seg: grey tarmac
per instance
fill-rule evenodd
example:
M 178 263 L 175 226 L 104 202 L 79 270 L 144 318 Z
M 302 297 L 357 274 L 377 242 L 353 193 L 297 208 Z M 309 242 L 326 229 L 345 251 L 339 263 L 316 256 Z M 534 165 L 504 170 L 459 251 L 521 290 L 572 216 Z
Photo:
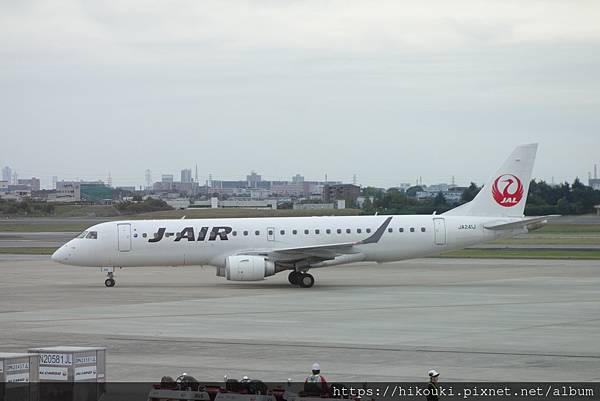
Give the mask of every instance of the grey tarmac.
M 532 260 L 423 259 L 387 264 L 363 264 L 312 270 L 318 282 L 312 289 L 291 288 L 284 273 L 261 282 L 231 283 L 215 276 L 214 268 L 131 268 L 116 272 L 117 287 L 104 288 L 104 276 L 98 269 L 61 266 L 44 257 L 9 257 L 0 258 L 0 351 L 22 351 L 28 348 L 59 345 L 107 346 L 108 379 L 122 381 L 157 381 L 163 376 L 186 372 L 206 381 L 246 375 L 267 381 L 292 379 L 302 380 L 315 360 L 330 380 L 421 381 L 431 367 L 441 372 L 442 380 L 600 381 L 600 349 L 596 343 L 600 327 L 600 261 Z

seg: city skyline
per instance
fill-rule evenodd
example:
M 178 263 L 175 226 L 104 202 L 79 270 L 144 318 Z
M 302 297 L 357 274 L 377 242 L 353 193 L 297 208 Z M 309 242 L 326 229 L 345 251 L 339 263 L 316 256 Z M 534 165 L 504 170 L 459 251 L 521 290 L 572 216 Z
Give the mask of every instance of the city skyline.
M 237 176 L 223 177 L 213 173 L 198 174 L 198 181 L 196 181 L 194 169 L 191 167 L 172 172 L 158 172 L 148 169 L 142 170 L 138 179 L 124 181 L 110 172 L 102 176 L 89 175 L 85 176 L 68 175 L 63 177 L 55 175 L 50 176 L 25 174 L 21 174 L 18 169 L 14 168 L 10 165 L 3 165 L 2 169 L 3 173 L 8 166 L 13 177 L 17 174 L 19 180 L 38 178 L 42 189 L 53 189 L 55 184 L 54 180 L 63 181 L 102 181 L 108 185 L 108 177 L 112 182 L 112 187 L 134 187 L 138 190 L 148 187 L 148 178 L 151 177 L 150 185 L 161 181 L 162 176 L 172 176 L 174 181 L 181 182 L 197 182 L 201 187 L 211 180 L 213 181 L 244 181 L 248 178 L 248 174 L 257 174 L 264 181 L 282 181 L 293 182 L 296 176 L 301 176 L 306 181 L 354 183 L 357 178 L 356 184 L 365 187 L 369 186 L 382 188 L 399 187 L 405 184 L 420 185 L 453 184 L 459 186 L 468 186 L 472 181 L 479 185 L 484 183 L 473 179 L 457 177 L 451 174 L 446 180 L 427 179 L 429 177 L 417 176 L 412 179 L 400 180 L 391 185 L 378 185 L 362 181 L 358 173 L 352 173 L 349 178 L 340 179 L 328 176 L 326 172 L 320 177 L 308 177 L 300 172 L 296 172 L 288 177 L 280 176 L 274 176 L 253 170 L 242 172 Z M 547 179 L 533 175 L 532 179 L 546 182 L 550 184 L 571 183 L 577 178 L 587 184 L 588 179 L 597 177 L 597 164 L 595 163 L 585 174 L 571 179 L 560 180 L 552 176 Z M 190 181 L 181 181 L 181 174 L 188 173 Z

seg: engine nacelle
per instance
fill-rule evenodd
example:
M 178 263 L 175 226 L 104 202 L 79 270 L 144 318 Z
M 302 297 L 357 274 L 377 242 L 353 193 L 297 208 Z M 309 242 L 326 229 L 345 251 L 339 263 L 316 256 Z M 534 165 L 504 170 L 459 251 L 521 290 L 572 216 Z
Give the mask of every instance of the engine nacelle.
M 234 281 L 259 281 L 276 273 L 275 263 L 267 260 L 263 257 L 259 256 L 239 255 L 226 257 L 225 276 L 227 280 Z

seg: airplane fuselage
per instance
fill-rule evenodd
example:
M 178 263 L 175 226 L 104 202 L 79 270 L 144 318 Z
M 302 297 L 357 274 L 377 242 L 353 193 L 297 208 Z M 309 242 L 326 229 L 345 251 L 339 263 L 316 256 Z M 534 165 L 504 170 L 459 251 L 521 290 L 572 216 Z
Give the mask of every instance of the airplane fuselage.
M 358 242 L 372 235 L 389 216 L 345 216 L 339 217 L 259 218 L 223 219 L 133 220 L 102 223 L 89 228 L 86 232 L 97 233 L 91 238 L 77 238 L 67 243 L 52 258 L 62 263 L 83 266 L 106 267 L 209 265 L 223 268 L 228 255 L 243 254 L 248 249 L 255 253 L 261 250 L 272 250 L 340 243 Z M 355 245 L 356 251 L 349 260 L 339 259 L 343 263 L 362 261 L 387 262 L 426 256 L 524 232 L 520 230 L 495 231 L 484 228 L 485 224 L 491 222 L 510 222 L 516 219 L 465 216 L 421 215 L 394 215 L 377 243 Z M 341 264 L 333 262 L 324 265 Z

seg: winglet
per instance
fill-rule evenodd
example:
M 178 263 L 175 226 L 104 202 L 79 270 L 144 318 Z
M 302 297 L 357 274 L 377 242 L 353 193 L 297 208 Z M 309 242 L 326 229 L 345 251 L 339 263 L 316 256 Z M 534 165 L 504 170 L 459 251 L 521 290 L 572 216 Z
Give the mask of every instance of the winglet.
M 371 236 L 363 240 L 356 242 L 356 245 L 363 244 L 377 243 L 380 239 L 392 219 L 392 216 L 389 216 L 383 223 Z

